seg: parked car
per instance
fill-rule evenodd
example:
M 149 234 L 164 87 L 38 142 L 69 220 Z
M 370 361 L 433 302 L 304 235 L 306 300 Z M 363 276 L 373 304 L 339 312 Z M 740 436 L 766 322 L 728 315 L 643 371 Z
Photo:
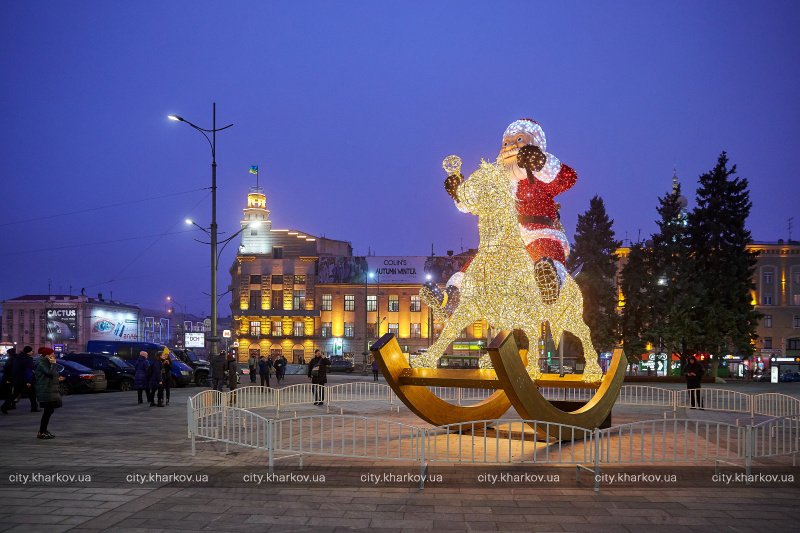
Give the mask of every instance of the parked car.
M 116 355 L 130 364 L 133 364 L 140 351 L 146 351 L 151 359 L 160 356 L 164 349 L 164 345 L 146 342 L 122 341 L 89 341 L 87 344 L 87 352 Z M 194 380 L 194 373 L 191 367 L 180 361 L 174 354 L 170 353 L 170 359 L 172 362 L 172 386 L 183 387 L 190 383 Z
M 350 373 L 354 371 L 354 365 L 353 361 L 344 359 L 331 359 L 331 364 L 326 371 L 331 372 L 346 372 Z
M 57 363 L 59 374 L 66 379 L 59 382 L 60 391 L 62 395 L 68 395 L 73 393 L 86 392 L 95 392 L 107 390 L 107 381 L 104 372 L 100 370 L 94 370 L 73 361 L 60 359 Z
M 123 391 L 127 391 L 133 389 L 134 376 L 135 372 L 134 367 L 117 356 L 95 353 L 69 353 L 62 355 L 61 360 L 73 361 L 94 370 L 102 370 L 105 375 L 108 387 Z
M 796 382 L 800 381 L 800 373 L 796 372 L 786 372 L 780 376 L 779 381 L 784 382 Z
M 191 349 L 175 349 L 170 351 L 182 362 L 192 368 L 194 377 L 195 384 L 199 386 L 207 386 L 209 382 L 210 370 L 210 362 L 194 353 Z

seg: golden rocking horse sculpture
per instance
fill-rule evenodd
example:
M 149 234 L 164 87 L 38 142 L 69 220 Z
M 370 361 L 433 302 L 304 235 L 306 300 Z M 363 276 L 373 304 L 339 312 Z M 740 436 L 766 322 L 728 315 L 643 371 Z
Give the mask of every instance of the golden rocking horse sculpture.
M 478 252 L 464 273 L 458 305 L 446 320 L 439 338 L 419 360 L 421 368 L 411 368 L 393 335 L 387 334 L 370 348 L 389 384 L 400 399 L 416 414 L 430 423 L 438 425 L 499 418 L 512 404 L 522 418 L 577 426 L 591 429 L 599 426 L 611 411 L 624 375 L 623 350 L 615 350 L 608 374 L 603 378 L 591 340 L 589 329 L 582 318 L 583 300 L 579 287 L 571 277 L 567 277 L 556 301 L 546 306 L 535 280 L 534 264 L 524 244 L 517 225 L 515 198 L 503 164 L 482 161 L 479 168 L 458 187 L 459 209 L 478 215 L 479 239 Z M 531 346 L 537 346 L 541 324 L 548 322 L 557 346 L 564 332 L 569 331 L 581 340 L 587 364 L 583 375 L 541 374 L 535 357 L 527 358 L 527 350 L 520 350 L 509 330 L 522 330 L 527 336 Z M 478 370 L 436 369 L 436 361 L 465 326 L 483 318 L 493 327 L 504 330 L 491 342 Z M 540 394 L 538 386 L 598 389 L 591 400 L 577 411 L 565 412 L 555 407 Z M 429 386 L 496 389 L 487 399 L 472 406 L 457 406 L 443 400 L 429 390 Z M 445 161 L 452 166 L 453 155 Z

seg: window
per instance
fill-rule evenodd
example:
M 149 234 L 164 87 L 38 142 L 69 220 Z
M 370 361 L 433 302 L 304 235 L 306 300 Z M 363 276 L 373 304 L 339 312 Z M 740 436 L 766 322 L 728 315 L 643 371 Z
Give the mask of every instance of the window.
M 281 275 L 272 275 L 271 278 L 271 284 L 274 285 L 283 285 L 283 276 Z
M 305 290 L 293 290 L 293 310 L 300 310 L 305 309 Z
M 332 323 L 330 322 L 323 322 L 321 325 L 320 337 L 330 337 L 331 335 Z
M 786 350 L 800 350 L 800 338 L 792 338 L 787 340 Z
M 282 354 L 282 348 L 278 345 L 273 345 L 270 349 L 270 357 L 275 358 L 280 357 Z
M 368 294 L 366 303 L 367 307 L 367 311 L 369 312 L 373 312 L 377 310 L 377 295 L 373 295 L 369 296 Z
M 793 318 L 793 328 L 796 329 L 800 329 L 800 315 L 794 315 Z
M 800 294 L 796 294 L 792 295 L 792 305 L 799 306 L 800 306 Z
M 764 337 L 763 340 L 763 349 L 772 349 L 773 347 L 772 341 L 772 337 Z
M 399 336 L 399 324 L 397 323 L 389 323 L 388 326 L 388 332 L 394 334 L 396 337 Z
M 355 303 L 355 296 L 353 295 L 345 295 L 344 298 L 344 310 L 347 311 L 354 311 Z
M 346 337 L 350 338 L 354 337 L 354 324 L 352 323 L 345 323 L 344 326 L 344 337 Z
M 261 333 L 261 322 L 259 321 L 251 321 L 250 324 L 249 332 L 250 336 L 255 337 L 260 337 Z
M 258 231 L 255 229 L 251 229 L 250 235 L 252 236 L 256 236 L 258 235 Z
M 772 328 L 772 315 L 764 315 L 763 320 L 763 326 L 766 328 Z
M 283 309 L 283 290 L 273 290 L 271 293 L 271 309 L 278 310 Z
M 259 275 L 250 275 L 250 284 L 253 285 L 260 285 L 261 283 L 261 276 Z
M 272 324 L 272 336 L 275 337 L 280 337 L 283 335 L 282 326 L 282 322 L 280 321 L 273 321 Z
M 367 338 L 375 338 L 378 336 L 375 334 L 376 330 L 376 325 L 374 322 L 370 322 L 368 323 L 367 324 Z
M 250 293 L 248 309 L 251 310 L 257 310 L 261 309 L 261 290 L 251 290 Z
M 466 339 L 467 337 L 467 333 L 466 328 L 465 328 L 461 330 L 458 336 L 459 339 Z
M 304 275 L 298 275 L 294 276 L 294 284 L 297 285 L 305 285 L 306 283 L 306 276 Z
M 323 311 L 331 311 L 332 309 L 332 295 L 330 294 L 323 294 L 322 296 L 321 309 Z
M 410 300 L 410 311 L 413 312 L 419 312 L 421 309 L 420 299 L 419 295 L 411 295 Z
M 762 298 L 762 305 L 772 305 L 773 302 L 772 295 L 763 295 Z
M 767 285 L 769 285 L 773 284 L 774 280 L 774 276 L 772 271 L 768 271 L 764 271 L 763 274 L 763 283 Z
M 302 321 L 294 321 L 293 324 L 293 336 L 298 337 L 302 337 L 304 334 L 304 322 Z
M 481 323 L 477 323 L 473 324 L 473 333 L 475 338 L 482 338 L 483 336 L 483 324 Z
M 275 246 L 274 248 L 273 246 L 273 258 L 276 259 L 282 259 L 283 257 L 283 247 L 279 247 Z
M 417 339 L 421 337 L 421 327 L 420 323 L 411 323 L 410 326 L 410 337 L 413 338 Z
M 395 312 L 399 311 L 399 297 L 396 295 L 390 295 L 388 301 L 388 311 L 391 312 Z

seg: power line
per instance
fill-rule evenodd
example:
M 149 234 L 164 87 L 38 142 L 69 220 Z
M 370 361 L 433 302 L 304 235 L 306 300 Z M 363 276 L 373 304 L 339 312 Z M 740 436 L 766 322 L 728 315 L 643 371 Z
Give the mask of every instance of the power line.
M 209 187 L 203 187 L 184 191 L 157 196 L 105 205 L 57 214 L 51 215 L 41 216 L 33 218 L 0 223 L 0 227 L 4 227 L 19 224 L 61 217 L 69 215 L 79 214 L 101 210 L 111 208 L 145 202 L 182 195 L 188 194 L 209 189 Z
M 109 244 L 128 241 L 151 238 L 160 238 L 165 236 L 191 232 L 193 230 L 183 230 L 181 231 L 176 231 L 163 233 L 129 237 L 125 238 L 119 238 L 111 240 L 99 241 L 94 242 L 66 245 L 44 248 L 36 250 L 30 250 L 19 252 L 15 252 L 15 255 L 38 253 L 71 248 Z

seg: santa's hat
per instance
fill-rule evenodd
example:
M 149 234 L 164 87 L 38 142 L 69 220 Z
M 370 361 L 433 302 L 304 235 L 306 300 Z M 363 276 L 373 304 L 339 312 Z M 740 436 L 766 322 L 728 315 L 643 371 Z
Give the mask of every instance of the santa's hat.
M 533 144 L 539 147 L 542 151 L 546 151 L 546 138 L 543 130 L 539 123 L 532 119 L 528 118 L 523 118 L 513 122 L 508 126 L 503 135 L 504 137 L 511 136 L 520 133 L 524 133 L 531 136 Z

